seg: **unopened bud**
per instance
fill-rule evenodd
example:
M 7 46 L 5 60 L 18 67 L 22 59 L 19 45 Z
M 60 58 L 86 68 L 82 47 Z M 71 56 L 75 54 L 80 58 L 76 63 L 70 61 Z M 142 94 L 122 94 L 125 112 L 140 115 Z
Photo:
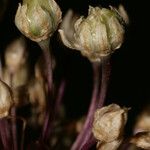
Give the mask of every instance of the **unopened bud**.
M 96 7 L 89 7 L 89 12 L 87 18 L 81 17 L 75 21 L 73 18 L 73 14 L 69 11 L 64 20 L 62 23 L 62 26 L 59 32 L 61 36 L 63 43 L 67 46 L 72 49 L 76 49 L 78 50 L 91 61 L 93 62 L 97 61 L 101 61 L 101 57 L 107 56 L 113 52 L 121 46 L 123 42 L 124 38 L 124 28 L 120 20 L 121 16 L 113 9 L 108 9 Z M 66 26 L 75 33 L 69 35 L 67 28 L 64 26 Z M 73 26 L 71 22 L 74 22 L 74 26 Z M 69 26 L 71 23 L 70 28 Z
M 5 117 L 9 114 L 10 108 L 12 107 L 13 103 L 12 96 L 12 92 L 8 86 L 4 82 L 0 80 L 0 118 Z
M 97 110 L 95 113 L 94 118 L 93 127 L 92 131 L 94 135 L 95 138 L 100 141 L 105 142 L 110 142 L 114 141 L 123 136 L 124 127 L 126 123 L 127 119 L 127 113 L 128 109 L 126 108 L 120 108 L 120 106 L 115 104 L 112 104 L 110 105 Z
M 61 11 L 59 7 L 54 0 L 24 0 L 24 1 L 23 5 L 19 4 L 18 10 L 17 10 L 15 18 L 15 23 L 18 29 L 27 37 L 34 41 L 39 42 L 48 38 L 52 35 L 57 28 L 58 25 L 61 21 Z

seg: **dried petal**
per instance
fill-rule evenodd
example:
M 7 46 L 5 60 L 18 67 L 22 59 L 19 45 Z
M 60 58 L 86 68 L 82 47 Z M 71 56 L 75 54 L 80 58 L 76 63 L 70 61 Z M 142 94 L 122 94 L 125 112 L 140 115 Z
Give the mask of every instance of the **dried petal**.
M 92 131 L 94 135 L 95 138 L 100 141 L 107 142 L 111 142 L 118 139 L 118 138 L 122 137 L 123 132 L 125 124 L 126 124 L 127 118 L 127 113 L 128 109 L 126 108 L 120 108 L 120 106 L 115 104 L 112 104 L 110 105 L 97 110 L 95 113 L 94 118 L 93 127 Z
M 131 143 L 132 143 L 136 145 L 138 147 L 149 150 L 150 148 L 150 132 L 141 132 L 137 134 L 133 137 L 132 136 Z

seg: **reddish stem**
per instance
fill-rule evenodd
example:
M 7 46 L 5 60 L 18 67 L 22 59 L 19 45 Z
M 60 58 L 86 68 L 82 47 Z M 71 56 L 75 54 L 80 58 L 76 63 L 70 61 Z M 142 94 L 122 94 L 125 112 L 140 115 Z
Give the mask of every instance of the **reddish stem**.
M 97 104 L 98 89 L 99 85 L 99 64 L 93 64 L 93 91 L 92 98 L 88 112 L 87 118 L 85 123 L 81 132 L 78 136 L 76 140 L 71 149 L 72 150 L 80 150 L 81 148 L 81 146 L 84 138 L 85 141 L 85 137 L 87 133 L 87 129 L 88 131 L 91 127 L 93 121 L 93 117 Z
M 48 98 L 49 98 L 51 99 L 47 101 L 47 109 L 46 113 L 45 120 L 42 133 L 42 139 L 46 141 L 47 140 L 48 140 L 50 132 L 50 128 L 51 128 L 50 126 L 53 119 L 53 109 L 54 111 L 53 104 L 54 104 L 53 97 L 53 80 L 52 63 L 52 57 L 51 55 L 49 46 L 50 40 L 48 39 L 49 40 L 45 40 L 38 43 L 41 48 L 43 52 L 44 57 L 46 64 L 45 62 L 46 68 L 46 74 L 48 85 Z
M 98 99 L 95 110 L 94 109 L 94 113 L 97 108 L 101 108 L 104 104 L 107 92 L 108 83 L 110 74 L 110 68 L 109 57 L 105 58 L 104 58 L 101 63 L 102 63 L 101 65 L 102 69 L 101 67 L 102 71 L 101 84 L 100 91 L 98 97 Z M 86 136 L 85 134 L 84 140 L 81 145 L 80 150 L 88 150 L 93 144 L 94 146 L 95 141 L 94 143 L 95 140 L 92 133 L 92 124 L 91 126 L 87 131 Z M 93 123 L 93 118 L 92 121 Z
M 62 99 L 63 97 L 66 84 L 64 80 L 62 80 L 62 81 L 59 88 L 58 93 L 56 100 L 55 107 L 55 115 L 57 113 L 60 108 L 60 107 L 62 103 Z

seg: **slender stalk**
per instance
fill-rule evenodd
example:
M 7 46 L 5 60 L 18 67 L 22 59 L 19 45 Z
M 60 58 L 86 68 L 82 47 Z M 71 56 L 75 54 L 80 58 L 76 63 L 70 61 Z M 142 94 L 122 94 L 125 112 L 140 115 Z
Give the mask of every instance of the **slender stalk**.
M 102 70 L 101 85 L 99 94 L 98 99 L 95 110 L 94 109 L 94 113 L 97 107 L 100 108 L 104 105 L 104 103 L 106 96 L 108 84 L 110 74 L 110 70 L 109 57 L 102 59 L 101 67 Z M 95 140 L 94 139 L 92 132 L 92 124 L 91 127 L 87 132 L 84 138 L 84 140 L 81 145 L 80 150 L 87 150 L 93 145 Z M 92 121 L 93 123 L 93 118 Z
M 12 120 L 12 132 L 13 140 L 14 150 L 17 150 L 18 148 L 17 136 L 17 132 L 16 121 L 16 109 L 14 105 L 11 109 L 11 116 L 13 117 Z
M 111 70 L 110 61 L 110 56 L 107 57 L 102 59 L 102 65 L 101 63 L 102 67 L 102 73 L 101 86 L 99 94 L 98 103 L 98 108 L 101 108 L 104 104 L 105 99 L 106 97 L 108 84 Z
M 42 139 L 45 140 L 48 138 L 50 130 L 50 124 L 53 119 L 53 115 L 52 110 L 54 109 L 53 106 L 53 79 L 52 64 L 52 57 L 50 51 L 49 45 L 50 43 L 50 39 L 49 39 L 42 41 L 38 43 L 41 48 L 43 52 L 44 57 L 46 64 L 45 63 L 46 67 L 46 74 L 48 85 L 48 95 L 50 99 L 50 100 L 47 101 L 47 109 L 46 113 L 45 120 L 42 133 Z
M 13 140 L 14 150 L 18 150 L 17 134 L 16 120 L 16 108 L 14 105 L 11 109 L 11 114 L 13 118 L 12 121 L 12 136 Z M 10 87 L 13 88 L 13 73 L 10 73 Z
M 3 118 L 1 119 L 0 120 L 0 134 L 3 146 L 3 149 L 6 150 L 10 150 L 12 148 L 11 141 L 11 136 L 9 130 L 9 126 L 7 118 Z
M 48 39 L 49 40 L 45 40 L 38 43 L 41 48 L 43 52 L 44 57 L 46 64 L 45 63 L 46 67 L 46 73 L 48 85 L 48 90 L 51 94 L 53 85 L 53 80 L 52 65 L 52 57 L 50 52 L 49 43 L 50 45 L 50 40 Z
M 55 115 L 57 113 L 62 103 L 62 98 L 64 94 L 65 86 L 66 84 L 64 80 L 62 80 L 62 81 L 59 88 L 58 94 L 56 99 L 55 108 Z
M 88 130 L 91 130 L 93 119 L 93 117 L 97 104 L 98 89 L 99 85 L 99 64 L 93 64 L 93 91 L 92 98 L 88 112 L 87 118 L 83 128 L 81 132 L 78 136 L 76 140 L 71 149 L 72 150 L 80 150 L 81 148 L 82 143 L 85 138 L 86 135 Z

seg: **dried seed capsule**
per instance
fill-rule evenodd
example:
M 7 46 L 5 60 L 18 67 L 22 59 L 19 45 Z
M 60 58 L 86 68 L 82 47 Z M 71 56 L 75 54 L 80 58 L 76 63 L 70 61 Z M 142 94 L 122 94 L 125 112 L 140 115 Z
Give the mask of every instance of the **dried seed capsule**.
M 70 10 L 64 19 L 62 23 L 61 29 L 59 31 L 62 40 L 64 44 L 68 47 L 72 49 L 76 49 L 80 51 L 81 51 L 82 55 L 86 56 L 89 60 L 93 62 L 97 61 L 101 61 L 101 57 L 107 56 L 113 52 L 121 46 L 123 42 L 124 38 L 124 28 L 122 24 L 120 23 L 122 18 L 115 10 L 116 9 L 108 9 L 96 7 L 89 7 L 89 10 L 87 18 L 81 17 L 75 21 L 74 17 L 73 19 L 73 14 Z M 71 34 L 67 33 L 71 31 Z
M 95 138 L 100 141 L 105 142 L 111 142 L 116 140 L 123 136 L 122 134 L 123 134 L 124 127 L 126 123 L 127 119 L 127 113 L 128 109 L 126 108 L 119 108 L 121 107 L 115 104 L 112 104 L 110 105 L 97 110 L 95 113 L 94 118 L 93 127 L 92 131 L 94 135 Z
M 23 5 L 19 4 L 18 10 L 17 10 L 15 18 L 15 23 L 17 27 L 23 34 L 29 38 L 34 41 L 39 42 L 48 38 L 52 35 L 57 28 L 58 24 L 61 22 L 61 11 L 59 7 L 55 1 L 53 0 L 24 0 Z

